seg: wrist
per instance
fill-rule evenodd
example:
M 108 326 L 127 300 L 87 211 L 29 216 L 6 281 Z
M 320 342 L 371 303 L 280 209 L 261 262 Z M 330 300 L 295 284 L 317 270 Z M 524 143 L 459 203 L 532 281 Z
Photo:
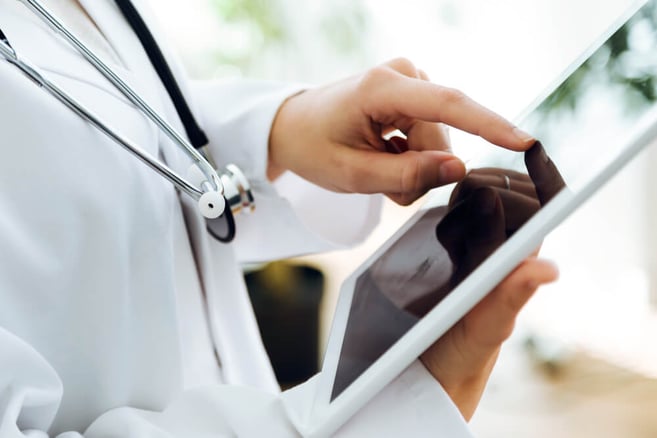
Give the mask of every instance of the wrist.
M 297 112 L 295 108 L 299 96 L 304 93 L 304 89 L 288 97 L 280 106 L 274 118 L 271 129 L 268 144 L 267 177 L 270 181 L 273 181 L 282 175 L 285 171 L 290 170 L 284 164 L 286 155 L 292 141 L 294 140 L 290 134 L 295 132 L 294 127 L 298 125 L 295 121 Z
M 481 357 L 475 362 L 450 363 L 447 360 L 447 366 L 442 366 L 444 361 L 437 361 L 440 357 L 427 352 L 420 356 L 420 361 L 428 371 L 439 383 L 458 409 L 465 420 L 470 421 L 480 401 L 499 353 L 499 348 L 493 352 Z

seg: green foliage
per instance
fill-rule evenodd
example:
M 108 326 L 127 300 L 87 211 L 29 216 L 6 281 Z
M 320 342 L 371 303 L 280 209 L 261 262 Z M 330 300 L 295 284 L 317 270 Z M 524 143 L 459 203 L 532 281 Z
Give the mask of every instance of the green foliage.
M 363 32 L 367 27 L 367 18 L 359 2 L 352 2 L 338 9 L 333 9 L 325 16 L 321 20 L 320 28 L 328 42 L 339 52 L 346 53 L 356 50 L 359 46 L 358 42 L 363 37 Z
M 280 43 L 286 41 L 289 35 L 284 24 L 284 18 L 281 12 L 284 5 L 280 0 L 210 0 L 220 18 L 221 17 L 226 23 L 247 25 L 262 36 L 262 39 L 270 43 Z
M 230 38 L 215 54 L 216 63 L 220 66 L 236 68 L 244 74 L 276 76 L 276 71 L 287 71 L 308 66 L 320 60 L 325 65 L 342 61 L 346 58 L 358 54 L 362 49 L 361 42 L 367 29 L 368 18 L 361 0 L 341 0 L 330 3 L 295 0 L 208 0 L 216 13 L 223 31 Z
M 586 62 L 582 65 L 556 90 L 549 96 L 539 110 L 555 115 L 557 110 L 564 111 L 575 110 L 582 93 L 592 81 L 606 80 L 612 85 L 620 85 L 631 89 L 636 92 L 629 96 L 624 106 L 629 109 L 638 109 L 645 105 L 657 100 L 656 66 L 655 59 L 646 59 L 639 53 L 634 53 L 630 41 L 632 37 L 629 32 L 630 26 L 623 26 L 610 37 L 600 49 Z M 657 6 L 651 11 L 646 11 L 634 20 L 641 23 L 646 25 L 654 40 L 657 39 Z

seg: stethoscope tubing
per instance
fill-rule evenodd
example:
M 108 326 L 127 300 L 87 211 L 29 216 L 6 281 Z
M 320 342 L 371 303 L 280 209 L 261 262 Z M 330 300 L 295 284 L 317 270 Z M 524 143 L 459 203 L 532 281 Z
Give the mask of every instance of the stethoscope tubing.
M 19 0 L 31 9 L 56 32 L 60 34 L 77 49 L 80 54 L 89 62 L 133 104 L 137 107 L 176 144 L 183 148 L 190 159 L 202 172 L 211 186 L 202 188 L 218 191 L 222 195 L 224 190 L 221 180 L 213 166 L 181 135 L 168 123 L 122 79 L 91 50 L 74 35 L 55 17 L 36 0 Z M 181 178 L 167 167 L 151 159 L 152 157 L 145 158 L 141 149 L 127 142 L 108 128 L 92 115 L 96 121 L 90 120 L 86 115 L 84 117 L 124 147 L 134 152 L 142 160 L 196 200 L 200 197 L 203 193 Z M 77 107 L 81 105 L 73 100 L 73 104 Z M 55 86 L 58 95 L 61 91 Z M 78 108 L 73 107 L 75 111 L 79 113 Z M 71 99 L 68 95 L 65 100 Z M 87 110 L 83 110 L 87 113 L 92 114 Z M 191 194 L 188 188 L 192 189 Z
M 164 164 L 157 160 L 150 154 L 138 146 L 123 137 L 105 124 L 91 111 L 69 94 L 40 74 L 30 62 L 18 57 L 14 49 L 0 39 L 0 54 L 10 63 L 14 65 L 26 75 L 35 83 L 66 106 L 118 144 L 133 154 L 152 169 L 160 174 L 189 196 L 198 201 L 204 192 L 198 189 L 181 177 L 174 171 Z

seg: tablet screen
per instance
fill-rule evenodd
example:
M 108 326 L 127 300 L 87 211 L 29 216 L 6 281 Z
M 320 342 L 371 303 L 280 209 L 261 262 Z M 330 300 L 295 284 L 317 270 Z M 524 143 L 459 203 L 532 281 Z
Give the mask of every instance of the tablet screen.
M 436 306 L 487 257 L 565 186 L 575 192 L 621 154 L 628 134 L 640 118 L 654 106 L 657 99 L 657 0 L 648 2 L 635 13 L 538 105 L 519 125 L 542 142 L 526 153 L 517 153 L 490 147 L 487 153 L 467 165 L 472 169 L 465 181 L 456 186 L 445 204 L 428 210 L 357 278 L 332 388 L 331 401 L 338 396 L 420 320 L 427 312 Z

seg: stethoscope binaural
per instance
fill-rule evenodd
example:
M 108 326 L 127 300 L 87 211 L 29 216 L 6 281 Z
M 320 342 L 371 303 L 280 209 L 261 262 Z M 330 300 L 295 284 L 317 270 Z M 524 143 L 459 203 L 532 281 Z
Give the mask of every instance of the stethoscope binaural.
M 69 94 L 43 76 L 32 64 L 20 57 L 0 29 L 0 55 L 24 73 L 36 84 L 56 98 L 74 112 L 135 156 L 196 201 L 201 213 L 206 219 L 208 231 L 220 241 L 227 242 L 234 238 L 235 228 L 233 212 L 252 209 L 255 203 L 247 179 L 237 166 L 229 164 L 218 174 L 207 150 L 207 138 L 196 122 L 162 54 L 145 24 L 129 0 L 116 0 L 117 5 L 137 34 L 153 65 L 164 84 L 173 102 L 190 139 L 194 142 L 194 147 L 167 122 L 106 64 L 36 0 L 19 0 L 31 9 L 56 32 L 66 40 L 134 105 L 177 145 L 183 149 L 192 162 L 190 174 L 196 184 L 191 183 L 137 145 L 117 133 Z

